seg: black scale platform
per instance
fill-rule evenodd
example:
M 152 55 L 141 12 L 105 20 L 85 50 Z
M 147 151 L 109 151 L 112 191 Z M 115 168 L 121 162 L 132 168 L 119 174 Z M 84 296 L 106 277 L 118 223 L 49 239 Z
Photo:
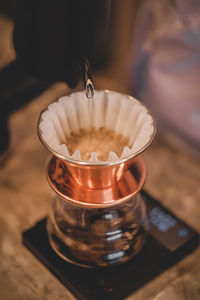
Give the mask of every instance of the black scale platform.
M 62 283 L 67 288 L 72 292 L 77 299 L 82 300 L 122 300 L 149 281 L 156 277 L 162 272 L 174 265 L 198 246 L 199 242 L 199 236 L 196 232 L 174 216 L 173 214 L 164 208 L 154 199 L 145 192 L 143 192 L 143 196 L 146 202 L 151 224 L 150 233 L 145 246 L 141 252 L 130 261 L 122 265 L 104 270 L 91 270 L 78 267 L 64 261 L 54 252 L 50 246 L 46 230 L 46 218 L 40 221 L 34 227 L 23 233 L 23 243 Z

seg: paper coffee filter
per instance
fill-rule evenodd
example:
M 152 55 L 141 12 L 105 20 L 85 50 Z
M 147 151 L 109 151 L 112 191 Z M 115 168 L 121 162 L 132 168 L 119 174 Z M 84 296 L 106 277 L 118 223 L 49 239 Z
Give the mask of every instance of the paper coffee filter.
M 111 91 L 103 90 L 105 91 L 95 91 L 92 109 L 92 113 L 90 116 L 90 109 L 89 100 L 86 98 L 85 91 L 77 92 L 61 98 L 57 101 L 49 105 L 47 109 L 42 113 L 39 125 L 42 140 L 55 152 L 66 158 L 82 161 L 80 149 L 77 149 L 71 156 L 66 145 L 71 133 L 78 133 L 82 130 L 90 130 L 91 126 L 97 130 L 101 128 L 104 128 L 108 130 L 114 130 L 116 134 L 120 134 L 127 139 L 128 143 L 123 149 L 123 150 L 119 158 L 115 152 L 115 149 L 109 152 L 108 161 L 116 161 L 135 154 L 146 146 L 151 140 L 154 133 L 154 123 L 152 117 L 144 106 L 134 98 L 126 95 Z M 89 162 L 98 163 L 104 162 L 99 160 L 96 152 L 92 152 L 90 156 Z

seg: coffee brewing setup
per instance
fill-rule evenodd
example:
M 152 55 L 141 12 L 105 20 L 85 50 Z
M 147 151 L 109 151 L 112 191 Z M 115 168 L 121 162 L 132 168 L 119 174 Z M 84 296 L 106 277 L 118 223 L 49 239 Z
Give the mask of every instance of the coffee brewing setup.
M 93 90 L 93 85 L 90 77 L 86 79 L 86 91 L 74 92 L 53 102 L 41 112 L 38 122 L 37 130 L 41 143 L 52 153 L 46 168 L 47 181 L 54 193 L 54 200 L 52 209 L 49 217 L 37 223 L 34 227 L 23 233 L 23 243 L 78 299 L 122 299 L 159 274 L 173 265 L 197 247 L 199 238 L 197 233 L 164 208 L 154 199 L 142 190 L 146 179 L 146 169 L 141 154 L 151 143 L 155 135 L 156 128 L 154 119 L 150 111 L 142 103 L 131 96 L 108 90 Z
M 198 246 L 199 237 L 196 232 L 174 216 L 143 190 L 146 177 L 146 167 L 141 155 L 151 144 L 155 135 L 156 129 L 155 121 L 151 113 L 145 105 L 131 96 L 108 90 L 94 90 L 89 61 L 85 58 L 85 70 L 84 75 L 86 90 L 72 93 L 53 102 L 41 112 L 38 122 L 37 129 L 40 141 L 51 153 L 46 168 L 46 174 L 47 180 L 54 194 L 53 206 L 49 217 L 37 223 L 34 227 L 23 233 L 23 243 L 68 289 L 79 299 L 90 300 L 122 299 L 159 274 L 172 266 Z
M 155 123 L 149 111 L 138 101 L 132 97 L 108 90 L 95 91 L 92 101 L 92 115 L 89 103 L 84 91 L 71 94 L 51 104 L 41 114 L 38 124 L 38 129 L 40 140 L 53 154 L 47 166 L 47 178 L 50 185 L 56 194 L 53 210 L 48 222 L 47 228 L 51 244 L 54 250 L 66 260 L 82 266 L 93 267 L 104 267 L 126 261 L 138 253 L 143 246 L 148 225 L 145 207 L 140 195 L 140 191 L 144 184 L 146 176 L 145 165 L 139 154 L 146 149 L 153 139 L 155 132 Z M 92 147 L 87 160 L 83 159 L 86 147 Z M 70 151 L 71 142 L 75 143 L 74 150 Z M 92 128 L 92 140 L 90 145 L 90 128 Z M 80 144 L 79 139 L 84 139 Z

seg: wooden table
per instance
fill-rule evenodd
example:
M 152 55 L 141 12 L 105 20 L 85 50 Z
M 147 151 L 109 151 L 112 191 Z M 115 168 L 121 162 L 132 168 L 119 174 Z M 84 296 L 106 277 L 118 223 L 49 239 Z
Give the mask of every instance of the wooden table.
M 11 116 L 10 125 L 12 138 L 9 158 L 5 164 L 0 166 L 0 277 L 0 299 L 5 300 L 71 300 L 75 298 L 62 285 L 22 244 L 22 238 L 21 233 L 32 226 L 39 220 L 48 214 L 51 207 L 51 192 L 46 181 L 44 173 L 46 159 L 48 155 L 47 151 L 41 146 L 36 133 L 36 124 L 40 111 L 50 102 L 66 92 L 66 86 L 61 84 L 53 87 L 23 109 Z M 146 185 L 146 189 L 179 217 L 200 232 L 200 163 L 196 159 L 184 154 L 179 150 L 171 148 L 161 138 L 157 138 L 153 145 L 144 155 L 148 169 L 148 179 Z M 153 299 L 160 300 L 200 300 L 200 251 L 199 249 L 186 258 L 177 265 L 161 275 L 128 298 L 130 300 L 149 300 Z M 13 50 L 10 46 L 10 36 L 13 26 L 12 22 L 6 20 L 6 27 L 4 18 L 1 17 L 0 29 L 1 35 L 1 41 L 0 66 L 4 65 L 14 58 Z M 107 79 L 106 84 L 111 88 L 115 89 L 115 84 Z M 119 82 L 116 86 L 123 92 Z M 4 32 L 6 36 L 4 43 Z M 6 33 L 8 28 L 9 34 Z

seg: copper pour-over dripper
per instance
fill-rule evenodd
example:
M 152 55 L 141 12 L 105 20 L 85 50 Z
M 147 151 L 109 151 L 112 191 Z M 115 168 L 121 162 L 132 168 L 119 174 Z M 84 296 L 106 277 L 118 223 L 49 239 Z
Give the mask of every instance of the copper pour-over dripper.
M 144 233 L 147 228 L 147 221 L 144 204 L 139 193 L 144 184 L 146 176 L 145 166 L 142 159 L 139 155 L 149 146 L 152 141 L 155 134 L 155 122 L 149 111 L 139 102 L 135 100 L 142 108 L 151 120 L 150 125 L 152 126 L 150 134 L 146 140 L 137 144 L 137 151 L 127 151 L 122 157 L 107 161 L 85 161 L 69 155 L 64 155 L 58 146 L 52 147 L 52 142 L 47 142 L 43 122 L 44 113 L 48 111 L 48 108 L 42 112 L 38 124 L 38 133 L 41 141 L 54 155 L 49 162 L 47 169 L 47 178 L 50 185 L 57 195 L 53 211 L 48 222 L 48 229 L 51 245 L 58 254 L 68 261 L 77 264 L 89 267 L 95 267 L 106 266 L 125 261 L 135 255 L 141 248 L 144 242 Z M 110 95 L 116 95 L 122 97 L 124 95 L 108 91 L 100 91 L 105 94 L 108 100 Z M 72 101 L 76 101 L 76 93 L 70 96 Z M 58 129 L 57 119 L 53 119 L 55 127 Z M 69 101 L 67 96 L 63 101 Z M 136 149 L 133 144 L 132 149 Z M 131 102 L 134 98 L 130 97 Z M 60 122 L 60 114 L 58 119 Z
M 63 164 L 76 182 L 79 185 L 90 188 L 106 188 L 116 183 L 123 175 L 133 162 L 135 158 L 145 150 L 151 143 L 155 134 L 155 122 L 150 112 L 142 103 L 130 96 L 106 90 L 104 91 L 96 91 L 93 103 L 93 115 L 92 124 L 89 123 L 90 113 L 87 99 L 84 92 L 78 92 L 62 98 L 52 104 L 41 113 L 38 124 L 38 134 L 43 145 L 53 153 L 57 157 L 61 159 Z M 92 152 L 89 160 L 86 161 L 81 158 L 78 148 L 73 155 L 70 155 L 66 145 L 66 141 L 72 132 L 82 131 L 80 129 L 90 130 L 90 125 L 97 129 L 104 127 L 117 133 L 125 136 L 129 141 L 129 148 L 125 146 L 121 156 L 117 157 L 114 153 L 115 149 L 111 151 L 106 161 L 99 161 L 95 152 Z

